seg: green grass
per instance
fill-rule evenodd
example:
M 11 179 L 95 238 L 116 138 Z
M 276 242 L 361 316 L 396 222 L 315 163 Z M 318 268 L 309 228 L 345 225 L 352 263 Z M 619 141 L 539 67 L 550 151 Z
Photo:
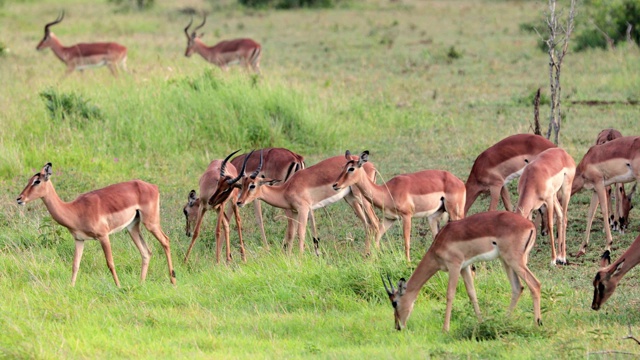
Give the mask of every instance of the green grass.
M 590 310 L 593 278 L 604 241 L 601 219 L 596 218 L 589 253 L 566 268 L 550 268 L 548 238 L 539 237 L 530 258 L 530 268 L 542 282 L 543 327 L 534 327 L 531 297 L 526 291 L 513 315 L 505 317 L 511 291 L 499 262 L 479 265 L 475 284 L 485 321 L 478 323 L 461 284 L 457 292 L 450 334 L 442 334 L 447 274 L 436 275 L 422 290 L 405 332 L 393 331 L 392 310 L 378 276 L 387 272 L 394 280 L 408 276 L 432 241 L 426 222 L 414 220 L 411 265 L 404 261 L 400 226 L 395 225 L 383 239 L 381 250 L 363 259 L 363 227 L 343 201 L 317 212 L 323 256 L 284 256 L 279 249 L 286 224 L 279 211 L 263 206 L 271 252 L 264 249 L 250 208 L 242 210 L 248 261 L 242 264 L 232 228 L 234 263 L 215 265 L 214 215 L 206 214 L 204 228 L 187 265 L 182 263 L 189 241 L 184 235 L 182 207 L 209 162 L 234 150 L 283 145 L 305 156 L 308 166 L 330 156 L 369 149 L 382 179 L 427 168 L 446 169 L 465 181 L 476 155 L 502 138 L 518 132 L 529 132 L 533 112 L 529 99 L 539 86 L 548 99 L 548 58 L 536 48 L 537 35 L 521 30 L 522 24 L 539 22 L 545 2 L 499 1 L 362 1 L 336 10 L 246 11 L 230 0 L 212 5 L 208 2 L 157 2 L 151 11 L 122 13 L 106 2 L 70 1 L 0 2 L 0 80 L 0 295 L 0 358 L 459 358 L 596 358 L 640 353 L 634 341 L 624 340 L 630 323 L 635 336 L 639 333 L 637 270 L 630 271 L 600 313 Z M 74 242 L 66 230 L 53 222 L 40 201 L 19 208 L 14 201 L 30 176 L 50 160 L 53 164 L 53 181 L 60 196 L 68 202 L 80 193 L 136 177 L 159 185 L 163 229 L 170 236 L 179 285 L 170 286 L 161 248 L 149 233 L 144 233 L 154 252 L 146 284 L 139 283 L 140 261 L 136 247 L 125 233 L 111 235 L 115 263 L 123 288 L 115 288 L 98 242 L 87 242 L 76 287 L 69 287 Z M 578 162 L 603 127 L 615 127 L 626 135 L 639 134 L 638 107 L 621 105 L 591 107 L 571 104 L 572 100 L 638 101 L 640 78 L 637 68 L 638 47 L 622 46 L 611 52 L 596 50 L 568 54 L 562 72 L 564 121 L 560 143 Z M 210 11 L 203 41 L 210 44 L 225 38 L 250 36 L 263 44 L 262 77 L 255 78 L 236 67 L 226 74 L 198 57 L 184 58 L 184 29 L 190 18 L 179 10 L 188 6 Z M 66 10 L 65 20 L 53 29 L 62 42 L 117 41 L 129 47 L 128 73 L 114 80 L 105 67 L 63 77 L 64 67 L 49 51 L 35 52 L 46 22 L 54 20 L 61 8 Z M 576 252 L 582 239 L 590 193 L 582 192 L 571 200 L 567 241 L 570 254 Z M 630 232 L 614 236 L 613 254 L 616 259 L 637 235 L 639 217 L 632 212 Z M 42 93 L 59 100 L 52 118 Z M 489 203 L 484 199 L 473 206 L 472 213 L 484 210 Z M 549 107 L 540 109 L 544 128 Z

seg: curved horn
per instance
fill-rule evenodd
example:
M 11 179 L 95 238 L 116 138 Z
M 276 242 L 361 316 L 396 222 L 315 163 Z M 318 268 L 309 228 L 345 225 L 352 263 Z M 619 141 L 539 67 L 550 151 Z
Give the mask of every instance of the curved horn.
M 51 31 L 49 29 L 50 27 L 59 23 L 63 20 L 64 16 L 64 10 L 62 10 L 60 14 L 56 20 L 52 22 L 46 24 L 44 30 L 45 30 L 45 34 L 47 34 Z
M 189 27 L 192 25 L 193 21 L 193 17 L 192 15 L 190 22 L 184 30 L 185 33 L 188 39 L 190 38 L 188 31 Z
M 220 167 L 220 177 L 223 178 L 227 175 L 225 173 L 226 171 L 226 165 L 228 161 L 231 157 L 232 156 L 237 153 L 241 149 L 238 149 L 227 156 L 223 161 Z
M 250 178 L 255 179 L 258 175 L 261 170 L 263 163 L 263 149 L 261 149 L 260 156 L 260 161 L 258 166 L 254 172 L 250 175 Z
M 388 288 L 384 278 L 382 274 L 380 274 L 381 279 L 383 283 L 385 289 L 388 295 L 392 295 L 395 293 Z M 393 286 L 391 282 L 389 282 L 389 284 L 393 290 Z
M 204 13 L 203 16 L 204 16 L 203 21 L 200 25 L 193 29 L 193 33 L 194 35 L 197 31 L 198 30 L 204 26 L 206 22 L 206 13 Z
M 237 178 L 227 180 L 228 184 L 233 184 L 240 180 L 244 175 L 246 169 L 246 165 L 250 157 L 255 150 L 252 150 L 245 158 L 241 169 L 238 174 Z

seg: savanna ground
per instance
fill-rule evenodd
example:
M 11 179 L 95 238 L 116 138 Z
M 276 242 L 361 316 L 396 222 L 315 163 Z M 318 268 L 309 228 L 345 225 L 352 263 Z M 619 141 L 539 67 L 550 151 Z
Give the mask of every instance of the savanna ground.
M 548 90 L 548 57 L 536 47 L 537 34 L 523 31 L 520 24 L 538 22 L 547 6 L 544 1 L 363 1 L 333 10 L 261 11 L 243 9 L 232 2 L 158 1 L 151 10 L 126 12 L 105 1 L 0 1 L 0 109 L 0 357 L 13 358 L 415 358 L 628 358 L 640 355 L 637 343 L 623 339 L 629 332 L 640 335 L 638 271 L 632 269 L 600 312 L 591 311 L 592 282 L 604 242 L 601 218 L 596 218 L 587 257 L 569 259 L 572 266 L 551 268 L 548 238 L 539 236 L 529 266 L 542 282 L 543 327 L 534 326 L 531 298 L 526 289 L 513 316 L 504 316 L 511 290 L 499 262 L 479 265 L 475 284 L 485 321 L 478 323 L 461 284 L 455 301 L 451 333 L 442 333 L 447 274 L 436 275 L 423 289 L 404 332 L 393 331 L 392 310 L 380 281 L 380 273 L 389 273 L 394 280 L 409 275 L 433 239 L 424 221 L 414 221 L 411 265 L 404 260 L 400 226 L 394 226 L 383 239 L 381 250 L 363 259 L 363 229 L 344 201 L 317 212 L 323 256 L 284 256 L 279 249 L 286 225 L 279 212 L 264 205 L 271 251 L 264 250 L 250 208 L 242 210 L 248 261 L 243 265 L 235 245 L 233 264 L 215 264 L 213 238 L 214 216 L 208 212 L 203 231 L 187 266 L 182 262 L 189 240 L 185 237 L 182 207 L 209 162 L 234 150 L 283 145 L 305 156 L 308 166 L 328 157 L 368 149 L 383 181 L 397 174 L 431 168 L 449 170 L 464 181 L 477 154 L 511 133 L 531 132 L 533 94 L 538 87 Z M 29 177 L 50 160 L 53 164 L 53 181 L 61 197 L 69 202 L 79 193 L 136 177 L 160 185 L 163 229 L 170 236 L 179 285 L 169 284 L 164 257 L 157 241 L 145 233 L 154 253 L 146 283 L 139 283 L 139 254 L 126 232 L 111 235 L 115 264 L 123 287 L 116 289 L 97 241 L 87 243 L 76 287 L 69 287 L 74 244 L 66 229 L 54 223 L 40 200 L 18 208 L 15 200 Z M 562 73 L 564 116 L 561 144 L 578 162 L 603 127 L 615 127 L 627 135 L 639 134 L 638 107 L 623 105 L 596 106 L 572 105 L 572 100 L 639 100 L 638 47 L 623 45 L 612 51 L 595 50 L 567 55 Z M 115 80 L 105 68 L 76 73 L 63 80 L 64 65 L 49 51 L 35 51 L 45 23 L 54 20 L 61 8 L 66 10 L 65 20 L 52 29 L 65 45 L 93 41 L 117 41 L 129 47 L 128 73 Z M 224 38 L 251 37 L 263 44 L 262 78 L 252 77 L 236 67 L 225 74 L 196 55 L 186 59 L 184 29 L 189 20 L 188 9 L 209 11 L 204 40 L 210 45 Z M 572 198 L 569 216 L 568 250 L 575 253 L 582 239 L 590 194 L 585 191 Z M 634 212 L 627 235 L 615 234 L 613 255 L 616 259 L 638 234 L 640 217 Z M 43 93 L 56 99 L 50 107 L 64 110 L 50 114 Z M 484 198 L 473 206 L 471 213 L 488 208 Z M 548 105 L 542 105 L 542 118 L 548 114 Z

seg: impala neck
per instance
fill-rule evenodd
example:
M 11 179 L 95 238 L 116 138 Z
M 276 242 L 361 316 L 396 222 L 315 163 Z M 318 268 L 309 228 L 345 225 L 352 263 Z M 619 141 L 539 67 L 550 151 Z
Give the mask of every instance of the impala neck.
M 54 53 L 59 59 L 65 63 L 68 61 L 65 50 L 65 48 L 58 39 L 53 33 L 50 33 L 49 37 L 50 47 Z
M 411 305 L 415 300 L 420 290 L 429 279 L 433 276 L 441 269 L 438 260 L 429 252 L 427 252 L 409 279 L 406 284 L 406 290 L 400 301 L 405 305 Z
M 71 208 L 70 203 L 67 203 L 61 200 L 56 191 L 53 185 L 50 181 L 47 181 L 48 185 L 46 193 L 42 198 L 44 204 L 54 220 L 60 224 L 68 228 L 73 227 L 69 219 L 73 218 L 74 213 Z
M 622 261 L 623 263 L 619 270 L 611 277 L 611 281 L 615 281 L 617 283 L 625 274 L 639 263 L 640 263 L 640 235 L 623 254 L 613 263 L 607 267 L 607 272 L 613 272 L 618 266 Z
M 206 60 L 210 62 L 214 60 L 216 60 L 212 57 L 216 54 L 212 51 L 213 47 L 211 48 L 210 48 L 199 38 L 196 37 L 194 40 L 194 48 L 196 52 Z
M 394 200 L 385 184 L 381 185 L 377 185 L 374 181 L 369 178 L 362 168 L 361 172 L 361 177 L 359 181 L 355 184 L 365 197 L 371 201 L 376 208 L 384 209 L 388 208 L 392 209 L 395 208 L 395 204 Z
M 261 193 L 256 197 L 272 206 L 284 209 L 293 209 L 290 203 L 286 200 L 285 195 L 287 188 L 286 184 L 276 186 L 262 185 L 260 189 Z

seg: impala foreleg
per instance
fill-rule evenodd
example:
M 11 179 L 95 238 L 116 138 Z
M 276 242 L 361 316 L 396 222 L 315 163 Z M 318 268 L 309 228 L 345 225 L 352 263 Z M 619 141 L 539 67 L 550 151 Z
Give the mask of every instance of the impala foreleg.
M 72 267 L 72 271 L 71 286 L 75 286 L 75 284 L 81 260 L 83 254 L 84 244 L 84 240 L 75 240 L 75 249 L 73 263 Z
M 188 262 L 188 258 L 197 238 L 199 235 L 200 229 L 202 222 L 203 217 L 207 210 L 206 205 L 203 205 L 203 202 L 201 201 L 197 216 L 196 222 L 193 233 L 191 242 L 189 246 L 184 259 L 184 263 Z
M 448 332 L 450 327 L 450 322 L 452 310 L 453 302 L 455 298 L 456 289 L 458 281 L 460 275 L 460 271 L 450 264 L 449 267 L 449 277 L 446 298 L 447 301 L 445 315 L 445 319 L 443 327 L 443 332 Z
M 510 198 L 510 194 L 507 186 L 506 184 L 501 187 L 501 197 L 506 211 L 513 212 L 513 206 Z M 497 210 L 497 205 L 496 208 Z
M 545 200 L 545 204 L 547 209 L 546 214 L 546 218 L 549 229 L 550 244 L 551 246 L 552 265 L 556 265 L 557 256 L 555 239 L 555 235 L 553 227 L 553 218 L 555 210 L 555 203 L 557 203 L 555 193 L 550 196 L 552 197 Z
M 257 223 L 260 230 L 261 235 L 263 242 L 264 247 L 268 250 L 269 250 L 269 243 L 268 243 L 264 227 L 261 205 L 261 201 L 255 201 L 253 202 L 254 206 L 254 211 Z
M 140 231 L 140 223 L 137 217 L 132 224 L 127 228 L 128 232 L 139 251 L 142 259 L 141 272 L 141 281 L 145 281 L 151 257 L 151 252 Z
M 585 238 L 582 243 L 579 251 L 575 256 L 578 257 L 586 253 L 586 249 L 589 243 L 589 240 L 591 228 L 595 215 L 596 210 L 599 203 L 597 192 L 593 192 L 587 216 L 587 221 L 585 233 Z
M 234 204 L 236 203 L 235 202 L 231 202 L 230 206 L 232 207 L 234 215 L 236 220 L 237 230 L 239 238 L 240 250 L 241 254 L 241 258 L 243 262 L 246 262 L 246 257 L 244 244 L 242 234 L 242 223 L 240 215 L 238 206 Z M 258 204 L 260 202 L 254 202 L 254 204 Z
M 501 196 L 502 188 L 501 186 L 492 186 L 490 189 L 490 202 L 489 211 L 496 211 L 498 208 L 499 201 Z
M 99 236 L 98 239 L 105 255 L 107 265 L 112 275 L 117 287 L 120 287 L 120 283 L 116 272 L 112 254 L 112 250 L 108 236 Z
M 411 215 L 406 215 L 402 217 L 403 229 L 403 233 L 405 250 L 405 254 L 408 262 L 410 262 L 410 247 L 411 249 L 410 241 L 412 222 Z M 435 222 L 437 227 L 437 219 Z M 435 238 L 435 233 L 434 236 Z

